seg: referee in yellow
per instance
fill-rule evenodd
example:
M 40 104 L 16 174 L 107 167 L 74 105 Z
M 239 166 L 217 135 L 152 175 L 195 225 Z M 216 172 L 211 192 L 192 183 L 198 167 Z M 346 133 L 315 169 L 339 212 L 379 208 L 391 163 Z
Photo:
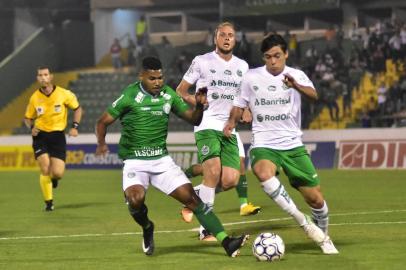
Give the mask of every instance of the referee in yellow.
M 35 91 L 30 98 L 26 111 L 24 121 L 26 126 L 30 129 L 33 140 L 33 145 L 34 154 L 40 169 L 40 185 L 46 205 L 45 211 L 50 211 L 54 210 L 52 189 L 57 187 L 59 178 L 61 179 L 65 170 L 66 148 L 66 140 L 64 132 L 67 125 L 68 108 L 73 110 L 73 122 L 69 132 L 69 136 L 77 137 L 78 133 L 78 129 L 82 114 L 82 110 L 76 96 L 71 91 L 52 84 L 53 75 L 48 67 L 39 67 L 37 70 L 37 80 L 41 87 Z

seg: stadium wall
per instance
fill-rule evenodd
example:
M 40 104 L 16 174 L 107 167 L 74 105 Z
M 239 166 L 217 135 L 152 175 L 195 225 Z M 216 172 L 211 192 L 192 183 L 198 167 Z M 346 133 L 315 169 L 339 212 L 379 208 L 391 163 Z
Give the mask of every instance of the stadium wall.
M 406 169 L 406 128 L 397 128 L 395 129 L 357 129 L 335 130 L 308 130 L 304 132 L 303 137 L 306 147 L 316 167 L 320 169 L 327 168 L 352 169 Z M 110 153 L 102 158 L 94 156 L 96 136 L 92 134 L 83 134 L 76 138 L 68 138 L 67 167 L 73 169 L 104 169 L 121 168 L 121 162 L 117 154 L 117 144 L 119 140 L 119 134 L 109 134 L 106 139 L 110 146 Z M 0 170 L 37 170 L 31 147 L 31 137 L 23 135 L 0 137 Z M 197 162 L 197 156 L 193 133 L 189 132 L 174 132 L 168 134 L 168 148 L 176 163 L 185 168 Z M 243 130 L 240 135 L 247 152 L 249 146 L 251 133 Z

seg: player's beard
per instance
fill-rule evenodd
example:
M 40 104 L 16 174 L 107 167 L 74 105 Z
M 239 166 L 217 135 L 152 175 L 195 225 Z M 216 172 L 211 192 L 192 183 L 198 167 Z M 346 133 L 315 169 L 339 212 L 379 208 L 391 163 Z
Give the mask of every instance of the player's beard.
M 233 48 L 229 49 L 225 50 L 227 49 L 218 48 L 218 50 L 220 53 L 225 55 L 232 54 L 233 50 Z

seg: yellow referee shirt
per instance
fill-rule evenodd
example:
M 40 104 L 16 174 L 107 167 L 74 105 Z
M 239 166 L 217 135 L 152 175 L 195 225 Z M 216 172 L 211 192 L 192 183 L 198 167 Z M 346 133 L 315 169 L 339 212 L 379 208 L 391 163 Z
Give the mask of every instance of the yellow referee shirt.
M 66 128 L 67 122 L 68 108 L 74 110 L 80 106 L 74 93 L 58 86 L 55 86 L 55 88 L 51 94 L 47 96 L 38 89 L 34 92 L 29 101 L 25 115 L 26 118 L 35 120 L 35 127 L 45 132 L 58 131 L 62 131 Z

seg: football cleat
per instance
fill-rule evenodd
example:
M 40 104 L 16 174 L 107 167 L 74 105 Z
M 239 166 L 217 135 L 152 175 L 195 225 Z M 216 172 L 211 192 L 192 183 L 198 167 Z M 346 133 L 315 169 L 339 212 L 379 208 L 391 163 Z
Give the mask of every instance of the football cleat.
M 49 201 L 45 201 L 46 207 L 45 206 L 45 211 L 53 211 L 54 209 L 53 200 L 47 200 Z
M 147 229 L 143 229 L 143 235 L 142 248 L 144 253 L 148 256 L 153 254 L 155 246 L 154 245 L 154 240 L 153 236 L 154 230 L 154 224 L 151 222 L 150 221 L 150 225 Z
M 319 244 L 320 248 L 321 248 L 323 253 L 329 255 L 339 254 L 339 252 L 335 247 L 332 241 L 329 236 L 325 236 L 327 237 L 320 243 Z
M 211 242 L 213 242 L 217 241 L 216 237 L 211 234 L 211 233 L 204 229 L 200 231 L 198 236 L 200 241 Z
M 247 203 L 249 204 L 246 204 L 240 208 L 240 215 L 243 216 L 255 215 L 260 212 L 261 208 L 260 206 L 255 206 L 251 203 Z
M 183 220 L 187 223 L 191 223 L 193 219 L 193 211 L 186 207 L 182 207 L 184 208 L 181 211 L 181 215 Z
M 306 219 L 307 223 L 305 225 L 301 226 L 308 237 L 318 244 L 320 245 L 320 243 L 324 241 L 326 239 L 326 235 L 324 233 L 317 225 L 312 222 L 310 217 L 306 215 Z
M 53 188 L 57 188 L 58 187 L 58 183 L 59 183 L 57 179 L 51 179 L 52 185 Z
M 228 256 L 233 257 L 237 257 L 240 253 L 240 249 L 246 242 L 249 238 L 249 235 L 244 234 L 239 237 L 227 237 L 222 241 L 222 245 L 224 248 Z

